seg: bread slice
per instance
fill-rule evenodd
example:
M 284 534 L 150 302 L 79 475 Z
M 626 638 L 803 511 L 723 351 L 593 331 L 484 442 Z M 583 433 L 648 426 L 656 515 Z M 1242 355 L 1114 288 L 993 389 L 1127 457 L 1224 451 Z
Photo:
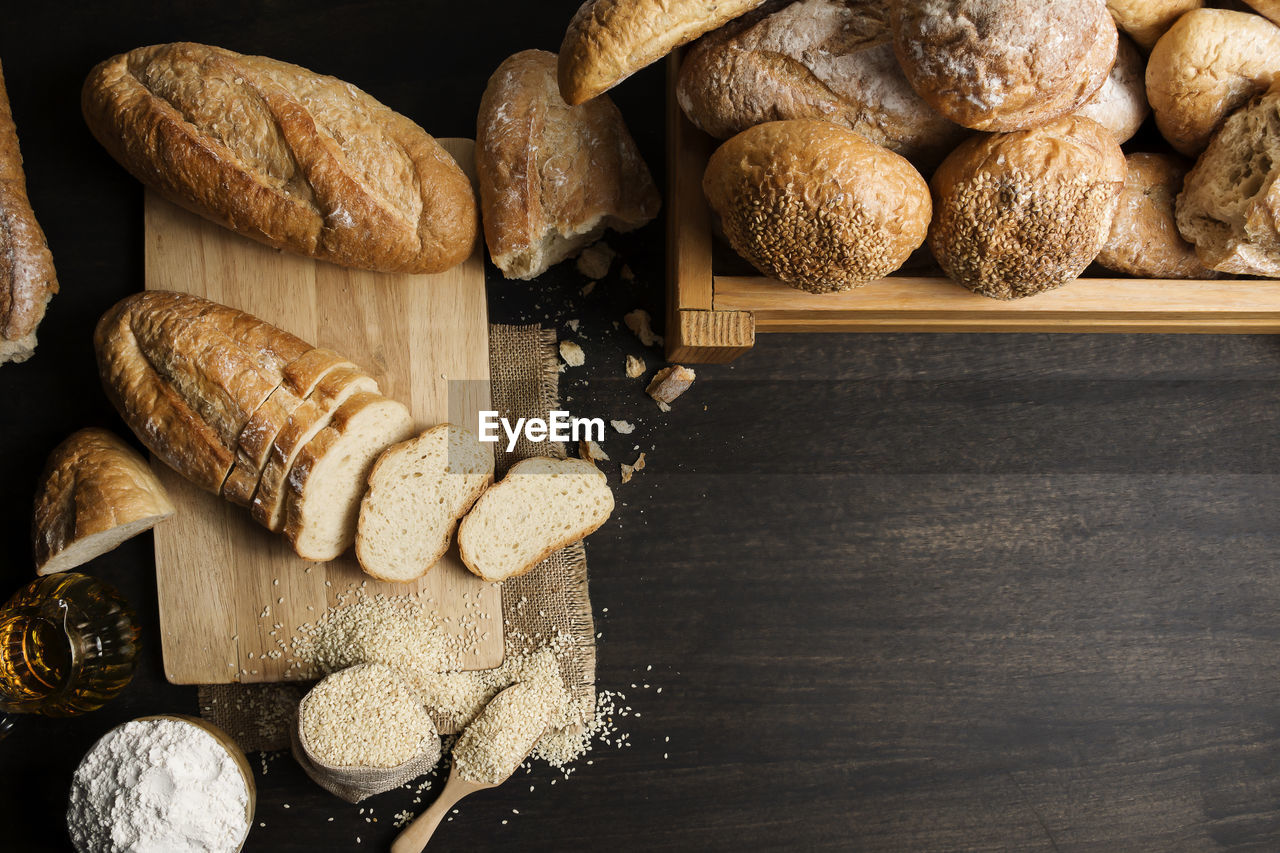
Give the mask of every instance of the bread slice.
M 414 422 L 407 408 L 399 402 L 371 393 L 361 393 L 353 396 L 340 406 L 328 423 L 299 453 L 287 477 L 284 532 L 299 556 L 307 560 L 324 561 L 335 559 L 351 546 L 355 538 L 360 504 L 371 469 L 376 459 L 390 446 L 404 440 L 412 433 Z
M 366 573 L 383 581 L 406 583 L 424 576 L 446 552 L 458 522 L 493 480 L 494 466 L 493 451 L 467 429 L 444 423 L 387 450 L 378 459 L 368 479 L 368 489 L 361 503 L 355 546 L 357 558 Z
M 379 390 L 376 382 L 370 377 L 363 375 L 346 380 L 332 375 L 320 383 L 304 403 L 293 412 L 286 426 L 272 443 L 269 459 L 264 467 L 250 506 L 251 516 L 267 529 L 277 532 L 283 529 L 286 486 L 286 480 L 300 452 L 315 436 L 329 424 L 330 419 L 343 403 L 355 395 L 363 393 L 377 394 Z
M 458 541 L 462 559 L 470 571 L 488 582 L 499 582 L 524 574 L 560 548 L 584 538 L 602 525 L 612 513 L 614 498 L 604 475 L 588 461 L 573 458 L 561 459 L 538 457 L 521 461 L 512 467 L 502 481 L 485 492 L 459 526 Z
M 46 575 L 78 567 L 175 514 L 165 490 L 144 458 L 115 435 L 105 430 L 91 428 L 76 432 L 57 447 L 48 460 L 36 498 L 32 531 L 37 574 Z

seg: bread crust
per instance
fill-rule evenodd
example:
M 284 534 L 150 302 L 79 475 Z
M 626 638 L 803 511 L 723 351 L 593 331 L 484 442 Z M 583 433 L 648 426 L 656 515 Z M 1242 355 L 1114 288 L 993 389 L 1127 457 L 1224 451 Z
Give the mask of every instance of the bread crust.
M 1075 114 L 1092 119 L 1108 129 L 1120 144 L 1129 141 L 1137 132 L 1150 113 L 1145 84 L 1145 59 L 1131 40 L 1125 36 L 1120 36 L 1116 61 L 1105 83 Z
M 703 179 L 704 194 L 722 221 L 725 236 L 736 251 L 765 274 L 810 293 L 844 290 L 884 277 L 899 268 L 924 241 L 932 211 L 927 183 L 908 161 L 844 127 L 816 120 L 792 120 L 760 124 L 728 140 L 712 155 Z
M 1036 126 L 1080 108 L 1103 84 L 1115 60 L 1118 40 L 1115 23 L 1103 0 L 906 0 L 891 5 L 895 52 L 908 79 L 920 95 L 943 115 L 962 126 L 985 131 L 1011 131 Z
M 1204 6 L 1204 0 L 1107 0 L 1107 5 L 1120 29 L 1130 36 L 1144 51 L 1150 52 L 1157 41 L 1173 24 L 1184 13 Z
M 1108 240 L 1097 258 L 1099 264 L 1111 270 L 1143 278 L 1162 279 L 1216 279 L 1221 274 L 1205 267 L 1197 257 L 1194 246 L 1181 238 L 1175 219 L 1175 203 L 1190 165 L 1177 155 L 1153 153 L 1135 153 L 1127 157 L 1127 176 Z
M 888 0 L 805 0 L 789 4 L 775 0 L 702 37 L 684 54 L 676 96 L 684 112 L 697 127 L 717 138 L 726 139 L 754 125 L 769 121 L 806 118 L 830 121 L 859 132 L 872 141 L 923 165 L 934 166 L 969 132 L 939 114 L 913 91 L 893 52 Z
M 478 231 L 475 197 L 468 177 L 436 141 L 420 127 L 349 84 L 283 62 L 193 43 L 172 43 L 141 48 L 110 58 L 93 69 L 82 90 L 82 110 L 91 132 L 116 160 L 143 182 L 177 204 L 258 242 L 343 265 L 385 272 L 430 273 L 450 268 L 469 256 Z
M 562 97 L 570 105 L 580 104 L 608 90 L 627 77 L 683 45 L 760 5 L 765 0 L 587 0 L 576 12 L 569 24 L 559 52 L 558 81 Z
M 507 278 L 530 279 L 596 241 L 606 228 L 628 232 L 654 219 L 660 206 L 659 193 L 616 105 L 604 94 L 573 108 L 564 102 L 556 85 L 556 54 L 528 49 L 506 59 L 491 76 L 481 101 L 477 122 L 476 161 L 485 237 L 492 259 Z
M 74 433 L 55 448 L 45 466 L 35 500 L 32 529 L 33 548 L 38 575 L 71 569 L 98 554 L 92 553 L 74 561 L 56 559 L 69 547 L 90 537 L 130 525 L 139 533 L 172 516 L 175 511 L 163 486 L 143 457 L 112 433 L 99 428 L 87 428 Z
M 971 139 L 960 146 L 939 168 L 932 179 L 935 215 L 929 234 L 930 249 L 949 277 L 979 294 L 1002 299 L 1020 298 L 1063 285 L 1081 275 L 1106 242 L 1126 174 L 1125 158 L 1111 134 L 1095 121 L 1077 116 L 1068 116 L 1034 129 Z
M 0 67 L 0 363 L 25 361 L 32 355 L 36 346 L 36 331 L 45 314 L 47 304 L 58 289 L 56 273 L 46 239 L 28 200 L 23 163 L 3 75 Z
M 1258 15 L 1221 9 L 1197 9 L 1182 16 L 1157 42 L 1149 58 L 1146 76 L 1148 97 L 1161 133 L 1176 150 L 1192 158 L 1204 150 L 1214 132 L 1228 115 L 1271 86 L 1280 74 L 1280 28 Z

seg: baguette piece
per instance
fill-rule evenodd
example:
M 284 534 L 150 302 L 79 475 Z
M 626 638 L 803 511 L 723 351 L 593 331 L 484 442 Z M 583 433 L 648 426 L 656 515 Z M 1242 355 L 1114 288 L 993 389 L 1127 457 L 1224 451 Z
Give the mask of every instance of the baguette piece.
M 461 557 L 468 569 L 486 581 L 499 582 L 525 574 L 560 548 L 582 539 L 603 525 L 613 511 L 614 499 L 605 477 L 591 462 L 573 458 L 560 459 L 537 457 L 521 461 L 511 468 L 501 482 L 486 491 L 459 526 L 458 540 Z
M 82 88 L 82 111 L 92 133 L 111 155 L 137 178 L 177 204 L 258 242 L 338 264 L 384 272 L 431 273 L 449 269 L 469 256 L 477 233 L 475 194 L 465 173 L 440 145 L 420 127 L 350 84 L 283 62 L 194 43 L 175 43 L 144 47 L 110 58 L 93 69 Z
M 28 200 L 23 163 L 3 75 L 0 68 L 0 363 L 24 361 L 31 357 L 37 344 L 36 331 L 45 314 L 47 304 L 58 289 L 56 274 L 46 239 Z
M 492 449 L 480 443 L 470 430 L 444 423 L 387 450 L 378 459 L 368 478 L 368 489 L 361 503 L 355 546 L 357 557 L 364 572 L 383 581 L 407 583 L 425 575 L 447 551 L 457 524 L 493 480 L 494 460 Z
M 652 220 L 658 212 L 661 197 L 616 105 L 605 95 L 573 108 L 562 100 L 556 85 L 556 55 L 545 51 L 526 50 L 509 57 L 494 71 L 480 103 L 475 150 L 485 237 L 492 259 L 507 278 L 531 279 L 595 242 L 607 228 L 629 232 Z
M 284 532 L 298 555 L 306 560 L 325 561 L 335 559 L 352 545 L 356 535 L 360 505 L 373 463 L 390 446 L 405 440 L 413 431 L 414 422 L 407 408 L 399 402 L 371 393 L 360 393 L 353 396 L 340 406 L 326 425 L 299 453 L 288 475 Z
M 580 104 L 605 92 L 627 77 L 687 43 L 762 4 L 763 0 L 587 0 L 575 13 L 567 29 L 559 54 L 558 81 L 563 98 L 570 105 Z
M 76 432 L 60 444 L 49 457 L 36 495 L 32 531 L 34 556 L 38 575 L 47 575 L 77 567 L 117 547 L 122 542 L 173 516 L 175 511 L 164 488 L 144 458 L 115 435 L 103 429 L 89 428 Z

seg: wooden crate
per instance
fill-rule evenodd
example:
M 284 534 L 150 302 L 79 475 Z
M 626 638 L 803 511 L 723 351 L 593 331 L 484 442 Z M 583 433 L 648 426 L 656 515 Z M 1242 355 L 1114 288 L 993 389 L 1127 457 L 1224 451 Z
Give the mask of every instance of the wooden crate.
M 713 242 L 710 213 L 701 189 L 702 172 L 717 142 L 696 129 L 682 113 L 674 96 L 680 58 L 679 51 L 668 59 L 667 325 L 667 359 L 695 363 L 727 363 L 751 349 L 759 332 L 1078 332 L 1107 333 L 1280 333 L 1280 280 L 1164 280 L 1121 278 L 1082 278 L 1062 288 L 1008 303 L 977 295 L 947 279 L 894 276 L 843 293 L 810 294 L 760 276 L 718 275 L 713 268 Z

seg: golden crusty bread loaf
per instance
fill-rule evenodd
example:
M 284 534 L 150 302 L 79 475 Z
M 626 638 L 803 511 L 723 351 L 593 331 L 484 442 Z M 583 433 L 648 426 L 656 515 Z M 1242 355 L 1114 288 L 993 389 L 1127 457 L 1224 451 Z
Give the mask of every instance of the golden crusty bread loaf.
M 1158 40 L 1173 24 L 1184 13 L 1204 6 L 1204 0 L 1107 0 L 1107 5 L 1120 29 L 1126 33 L 1144 50 L 1149 52 Z
M 569 23 L 559 54 L 558 78 L 561 94 L 568 104 L 577 105 L 607 91 L 627 77 L 685 44 L 760 5 L 764 0 L 587 0 L 577 11 Z
M 1198 257 L 1208 267 L 1226 273 L 1280 277 L 1280 84 L 1229 116 L 1186 178 L 1177 202 L 1177 225 L 1182 236 L 1195 244 Z
M 946 117 L 966 127 L 988 131 L 1005 131 L 1032 127 L 1080 108 L 1102 85 L 1115 62 L 1118 30 L 1103 0 L 904 0 L 891 4 L 895 50 L 907 78 L 922 97 Z
M 469 256 L 476 236 L 476 203 L 469 179 L 441 146 L 420 127 L 349 84 L 294 65 L 199 44 L 177 43 L 140 48 L 102 62 L 89 75 L 82 92 L 82 109 L 91 132 L 126 169 L 170 200 L 258 242 L 343 265 L 387 272 L 428 273 L 450 268 Z
M 1137 153 L 1127 156 L 1127 176 L 1107 242 L 1096 259 L 1099 264 L 1109 269 L 1142 278 L 1163 279 L 1215 279 L 1219 274 L 1205 267 L 1199 260 L 1192 245 L 1180 236 L 1175 219 L 1175 201 L 1190 165 L 1174 154 Z
M 929 234 L 929 245 L 942 268 L 952 279 L 976 292 L 1002 300 L 1023 297 L 1062 285 L 1081 275 L 1106 242 L 1126 174 L 1125 158 L 1113 136 L 1096 121 L 1069 115 L 1038 128 L 968 140 L 943 162 L 932 179 L 935 215 Z
M 45 575 L 78 567 L 175 514 L 163 485 L 142 456 L 109 431 L 88 427 L 67 438 L 51 453 L 42 476 L 35 501 L 32 530 L 34 555 L 38 574 Z
M 604 94 L 576 107 L 565 104 L 556 85 L 556 54 L 528 49 L 506 59 L 491 76 L 481 101 L 477 124 L 476 161 L 485 236 L 492 259 L 507 278 L 530 279 L 596 241 L 606 228 L 628 232 L 654 219 L 660 206 L 660 196 L 617 107 Z
M 1088 102 L 1074 113 L 1094 120 L 1111 131 L 1117 142 L 1123 144 L 1133 137 L 1151 112 L 1146 96 L 1145 73 L 1145 59 L 1131 40 L 1124 36 L 1120 36 L 1116 61 L 1107 80 Z
M 766 275 L 811 293 L 844 290 L 886 276 L 900 267 L 924 241 L 931 215 L 928 186 L 917 170 L 903 157 L 873 144 L 851 129 L 821 121 L 800 119 L 759 124 L 725 142 L 710 158 L 702 186 L 712 209 L 720 216 L 726 237 L 735 250 Z
M 1160 131 L 1174 148 L 1192 158 L 1201 152 L 1225 117 L 1256 95 L 1268 89 L 1280 74 L 1280 28 L 1258 15 L 1221 9 L 1198 9 L 1185 14 L 1158 40 L 1149 59 L 1146 78 L 1148 95 Z
M 28 200 L 23 163 L 2 70 L 0 70 L 0 363 L 25 361 L 32 355 L 36 346 L 36 330 L 44 316 L 48 302 L 59 289 L 51 255 L 45 237 Z
M 722 140 L 765 121 L 807 118 L 827 120 L 851 128 L 876 143 L 917 162 L 934 165 L 969 133 L 937 113 L 915 93 L 903 74 L 892 49 L 888 0 L 803 0 L 789 4 L 775 0 L 706 35 L 689 48 L 682 60 L 677 95 L 682 110 L 697 127 Z

